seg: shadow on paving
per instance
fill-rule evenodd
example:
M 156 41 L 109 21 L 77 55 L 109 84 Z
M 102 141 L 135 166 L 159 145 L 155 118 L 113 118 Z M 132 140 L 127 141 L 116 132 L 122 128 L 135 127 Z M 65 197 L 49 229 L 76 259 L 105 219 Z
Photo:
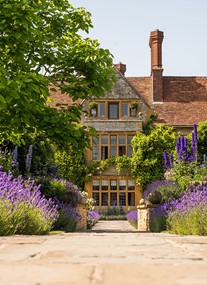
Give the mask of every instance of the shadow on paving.
M 118 234 L 125 233 L 138 233 L 138 230 L 133 227 L 127 220 L 115 220 L 105 221 L 102 220 L 97 223 L 96 223 L 92 229 L 88 230 L 86 230 L 86 232 L 90 233 L 120 233 Z
M 121 234 L 130 233 L 147 233 L 143 231 L 139 231 L 135 229 L 133 230 L 125 230 L 109 229 L 93 229 L 89 230 L 83 231 L 88 233 L 92 232 L 90 233 L 123 233 Z

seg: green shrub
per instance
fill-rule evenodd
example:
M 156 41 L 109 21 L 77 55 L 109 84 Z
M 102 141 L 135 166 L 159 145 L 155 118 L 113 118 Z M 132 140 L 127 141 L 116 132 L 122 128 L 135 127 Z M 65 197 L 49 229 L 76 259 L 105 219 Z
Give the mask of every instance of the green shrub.
M 166 230 L 166 226 L 167 218 L 163 215 L 160 216 L 156 215 L 154 216 L 152 216 L 150 220 L 150 225 L 149 225 L 151 233 L 152 232 L 161 232 L 165 230 Z
M 69 213 L 68 212 L 66 208 L 61 208 L 59 211 L 59 217 L 55 223 L 54 224 L 54 228 L 55 230 L 59 230 L 67 232 L 73 232 L 75 231 L 77 226 L 77 222 L 76 218 Z
M 12 169 L 12 161 L 13 163 L 12 155 L 11 151 L 10 151 L 5 148 L 6 149 L 0 148 L 0 165 L 3 166 L 3 171 L 13 170 Z
M 131 168 L 132 173 L 136 178 L 137 182 L 145 189 L 152 181 L 164 179 L 164 159 L 163 154 L 166 149 L 170 152 L 174 152 L 174 148 L 177 137 L 177 135 L 173 128 L 159 125 L 154 128 L 148 136 L 142 133 L 137 132 L 136 136 L 133 137 L 132 142 L 132 149 L 133 149 L 131 161 L 132 169 Z
M 9 200 L 4 201 L 0 199 L 0 235 L 4 236 L 16 234 L 35 235 L 40 235 L 48 233 L 52 227 L 52 222 L 47 219 L 44 214 L 42 209 L 34 207 L 26 202 L 20 202 L 15 208 Z
M 183 161 L 179 161 L 178 163 L 174 165 L 174 166 L 170 171 L 170 178 L 178 183 L 181 190 L 184 191 L 187 187 L 191 181 L 202 181 L 207 175 L 207 168 L 202 166 L 202 165 L 194 161 L 190 162 Z
M 59 178 L 62 178 L 67 180 L 70 181 L 76 185 L 81 189 L 85 188 L 84 187 L 84 183 L 86 178 L 86 168 L 84 150 L 74 151 L 74 150 L 70 145 L 67 149 L 56 151 L 55 156 L 56 164 L 58 164 L 58 172 L 57 174 Z
M 187 212 L 186 213 L 182 212 L 174 212 L 170 213 L 167 221 L 168 229 L 174 233 L 176 234 L 183 235 L 207 235 L 207 206 L 202 208 L 198 205 Z

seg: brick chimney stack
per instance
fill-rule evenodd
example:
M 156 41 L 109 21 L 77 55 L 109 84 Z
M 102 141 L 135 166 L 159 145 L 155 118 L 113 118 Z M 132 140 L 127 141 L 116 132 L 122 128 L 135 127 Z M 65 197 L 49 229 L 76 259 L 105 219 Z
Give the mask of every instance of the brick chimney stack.
M 126 65 L 120 62 L 121 63 L 115 64 L 115 66 L 123 75 L 125 75 L 126 69 Z
M 151 32 L 150 35 L 149 45 L 151 49 L 151 70 L 154 68 L 162 68 L 162 44 L 164 36 L 163 32 L 158 30 L 156 30 Z
M 163 102 L 163 96 L 162 77 L 163 70 L 162 67 L 162 44 L 164 36 L 164 32 L 157 30 L 151 32 L 150 35 L 149 45 L 151 49 L 151 69 L 153 96 L 153 102 Z

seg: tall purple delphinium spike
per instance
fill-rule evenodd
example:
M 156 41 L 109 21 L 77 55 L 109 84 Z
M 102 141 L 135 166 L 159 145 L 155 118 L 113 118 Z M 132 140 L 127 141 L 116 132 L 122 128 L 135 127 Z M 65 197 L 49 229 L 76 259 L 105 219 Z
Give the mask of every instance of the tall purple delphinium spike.
M 173 157 L 171 153 L 169 157 L 170 164 L 170 168 L 173 168 L 174 167 L 173 162 Z
M 176 151 L 178 160 L 180 160 L 181 159 L 180 154 L 180 140 L 179 139 L 180 139 L 179 137 L 177 141 L 176 144 Z
M 30 145 L 28 153 L 26 157 L 26 169 L 27 173 L 30 173 L 31 165 L 32 157 L 33 147 L 34 146 Z
M 176 145 L 176 149 L 178 160 L 178 161 L 181 160 L 181 140 L 180 136 L 177 140 Z
M 164 150 L 164 168 L 166 169 L 170 168 L 169 167 L 168 154 L 166 150 Z
M 183 135 L 181 138 L 181 149 L 184 149 L 185 145 L 185 137 Z
M 193 131 L 192 134 L 192 153 L 191 158 L 192 160 L 196 160 L 197 156 L 197 146 L 196 135 Z
M 197 139 L 197 124 L 194 124 L 193 127 L 195 136 L 195 140 L 197 144 L 198 137 Z
M 183 159 L 184 161 L 188 161 L 188 149 L 187 151 L 188 142 L 187 138 L 184 138 L 183 149 L 182 153 L 183 151 Z

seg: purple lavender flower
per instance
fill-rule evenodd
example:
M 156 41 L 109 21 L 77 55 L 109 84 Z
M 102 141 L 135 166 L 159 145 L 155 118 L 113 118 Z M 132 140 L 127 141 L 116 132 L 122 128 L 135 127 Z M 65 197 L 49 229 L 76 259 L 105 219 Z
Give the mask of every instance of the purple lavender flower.
M 87 228 L 90 228 L 97 223 L 100 218 L 99 212 L 98 214 L 96 211 L 94 211 L 88 210 L 87 213 Z
M 57 206 L 52 199 L 47 200 L 41 193 L 39 189 L 41 185 L 36 186 L 34 180 L 28 179 L 25 182 L 20 175 L 16 180 L 11 173 L 7 173 L 2 171 L 2 166 L 0 166 L 0 201 L 7 202 L 12 206 L 12 211 L 16 211 L 22 204 L 26 204 L 32 209 L 36 209 L 41 212 L 42 216 L 47 223 L 51 226 L 58 217 Z
M 138 213 L 137 208 L 136 210 L 130 211 L 130 212 L 126 214 L 127 219 L 130 223 L 134 223 L 137 224 L 138 220 Z
M 178 196 L 180 192 L 178 184 L 174 181 L 170 180 L 156 180 L 149 184 L 148 187 L 144 190 L 143 194 L 143 198 L 146 200 L 150 193 L 151 193 L 156 190 L 162 193 L 163 199 L 167 199 L 167 195 L 169 199 L 174 195 Z M 166 195 L 165 193 L 166 191 Z

